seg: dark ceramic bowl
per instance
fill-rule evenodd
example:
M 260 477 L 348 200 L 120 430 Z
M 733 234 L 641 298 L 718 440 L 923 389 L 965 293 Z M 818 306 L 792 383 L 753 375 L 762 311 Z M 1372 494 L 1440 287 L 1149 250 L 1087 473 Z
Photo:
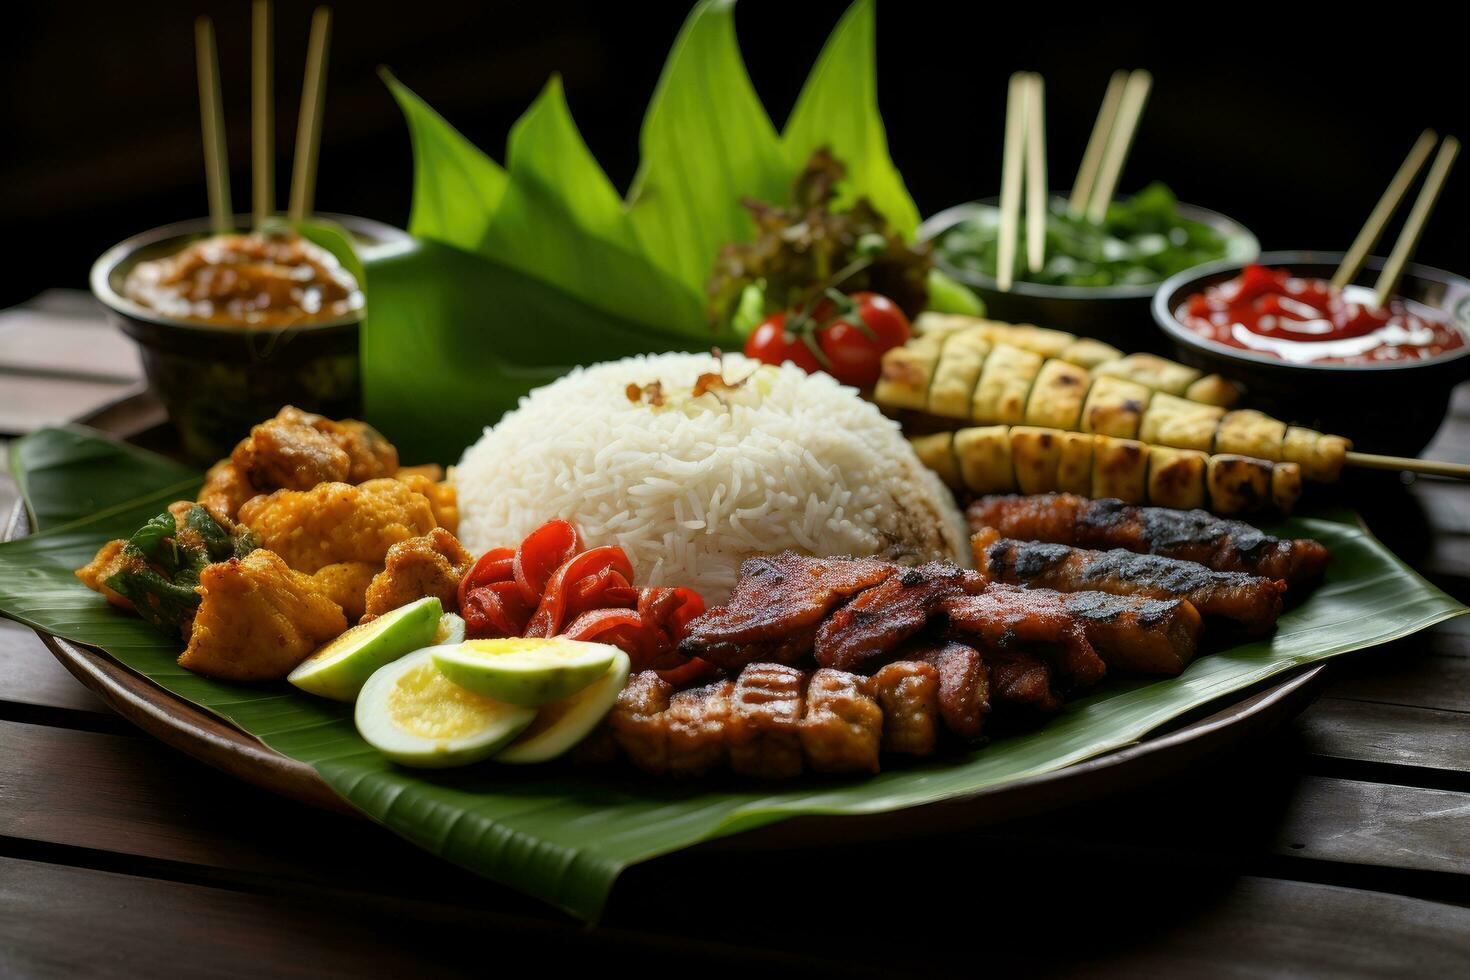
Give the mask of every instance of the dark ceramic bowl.
M 936 267 L 978 293 L 986 303 L 988 317 L 1007 322 L 1037 324 L 1103 340 L 1128 351 L 1160 349 L 1159 338 L 1149 325 L 1151 302 L 1158 284 L 1097 287 L 1056 286 L 1015 281 L 1009 291 L 1000 291 L 994 278 L 948 264 L 936 253 Z M 1177 206 L 1181 216 L 1210 226 L 1224 235 L 1229 243 L 1229 260 L 1247 264 L 1259 254 L 1259 244 L 1255 236 L 1241 224 L 1215 211 L 1182 203 Z M 919 229 L 919 240 L 931 241 L 984 208 L 997 207 L 998 199 L 994 198 L 953 206 L 927 219 Z
M 1470 344 L 1432 359 L 1369 364 L 1292 364 L 1266 354 L 1234 348 L 1201 337 L 1180 323 L 1175 312 L 1192 294 L 1240 275 L 1245 263 L 1226 261 L 1202 266 L 1173 277 L 1160 286 L 1153 301 L 1153 315 L 1181 361 L 1244 382 L 1249 404 L 1274 416 L 1351 438 L 1360 451 L 1416 456 L 1432 438 L 1444 420 L 1454 385 L 1470 377 Z M 1435 268 L 1410 263 L 1403 274 L 1397 293 L 1398 297 L 1428 307 L 1470 337 L 1470 280 Z M 1341 261 L 1341 253 L 1302 251 L 1261 254 L 1258 263 L 1274 268 L 1285 268 L 1302 277 L 1330 279 Z M 1385 260 L 1371 257 L 1353 282 L 1373 286 Z
M 187 454 L 201 461 L 224 457 L 252 426 L 288 404 L 334 417 L 360 415 L 359 334 L 362 313 L 309 326 L 259 329 L 193 323 L 172 318 L 133 302 L 122 293 L 125 277 L 138 262 L 169 255 L 212 232 L 206 218 L 167 225 L 130 238 L 105 252 L 91 268 L 91 288 L 120 329 L 139 344 L 148 383 L 166 407 Z M 354 216 L 322 215 L 347 229 L 361 252 L 403 241 L 406 233 L 387 225 Z M 249 217 L 237 217 L 238 228 L 249 228 Z

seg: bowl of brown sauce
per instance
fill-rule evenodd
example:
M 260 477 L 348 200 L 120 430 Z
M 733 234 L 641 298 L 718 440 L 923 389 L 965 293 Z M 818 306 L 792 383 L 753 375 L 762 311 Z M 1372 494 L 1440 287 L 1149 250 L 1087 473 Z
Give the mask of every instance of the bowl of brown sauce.
M 93 266 L 90 286 L 122 331 L 139 345 L 148 382 L 165 406 L 188 455 L 209 460 L 226 452 L 260 419 L 289 404 L 334 418 L 360 415 L 359 331 L 366 307 L 362 286 L 336 255 L 283 224 L 249 232 L 249 218 L 241 216 L 237 232 L 213 234 L 207 219 L 175 223 L 137 235 L 106 251 Z M 358 217 L 321 215 L 345 229 L 359 252 L 403 241 L 405 233 L 390 226 Z

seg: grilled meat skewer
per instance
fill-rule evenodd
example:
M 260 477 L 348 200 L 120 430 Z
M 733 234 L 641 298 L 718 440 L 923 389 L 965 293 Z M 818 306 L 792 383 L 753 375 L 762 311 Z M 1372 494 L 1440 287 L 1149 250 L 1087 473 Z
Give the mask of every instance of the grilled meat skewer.
M 1126 504 L 1116 499 L 1092 500 L 1072 494 L 1047 494 L 1031 496 L 1003 495 L 981 497 L 966 509 L 972 532 L 991 527 L 1006 537 L 1102 550 L 1119 548 L 1138 553 L 1197 562 L 1215 571 L 1248 573 L 1271 579 L 1283 579 L 1294 590 L 1319 580 L 1331 556 L 1321 543 L 1307 539 L 1278 539 L 1242 522 L 1219 518 L 1200 510 L 1183 511 Z
M 991 527 L 975 533 L 972 543 L 977 569 L 992 581 L 1047 588 L 1063 592 L 1093 591 L 1158 599 L 1187 599 L 1204 617 L 1231 621 L 1252 636 L 1270 632 L 1281 611 L 1286 582 L 1239 572 L 1218 572 L 1194 562 L 1153 555 L 1141 555 L 1122 549 L 1095 551 L 1059 544 L 1020 541 L 1003 537 Z

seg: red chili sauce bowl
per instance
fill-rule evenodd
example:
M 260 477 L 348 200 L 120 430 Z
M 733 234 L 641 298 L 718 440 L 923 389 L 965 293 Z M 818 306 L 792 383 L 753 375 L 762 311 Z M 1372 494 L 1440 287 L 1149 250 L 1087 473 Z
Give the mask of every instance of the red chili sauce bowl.
M 1329 285 L 1342 256 L 1338 254 L 1297 252 L 1264 254 L 1256 264 L 1216 263 L 1187 271 L 1163 283 L 1154 297 L 1153 316 L 1184 362 L 1244 382 L 1250 404 L 1280 418 L 1350 437 L 1364 451 L 1414 455 L 1425 447 L 1443 420 L 1454 385 L 1470 376 L 1470 280 L 1428 266 L 1407 265 L 1395 294 L 1382 309 L 1374 302 L 1374 287 L 1385 260 L 1371 257 L 1353 282 L 1340 291 Z

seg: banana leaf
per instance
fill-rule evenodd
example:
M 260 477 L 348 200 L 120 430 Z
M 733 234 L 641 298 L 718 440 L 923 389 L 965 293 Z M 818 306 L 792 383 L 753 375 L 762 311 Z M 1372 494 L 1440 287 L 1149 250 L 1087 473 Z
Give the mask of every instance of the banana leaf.
M 1274 525 L 1273 532 L 1314 537 L 1329 545 L 1335 557 L 1323 584 L 1283 616 L 1274 636 L 1202 657 L 1176 679 L 1111 679 L 1037 730 L 1002 737 L 981 748 L 912 765 L 898 765 L 870 779 L 809 779 L 780 785 L 709 779 L 678 784 L 649 780 L 621 768 L 498 767 L 491 763 L 459 770 L 417 771 L 396 767 L 367 746 L 355 732 L 348 707 L 311 698 L 284 685 L 244 686 L 212 681 L 177 667 L 178 645 L 84 588 L 71 574 L 104 540 L 125 536 L 170 500 L 188 495 L 177 465 L 76 429 L 48 429 L 19 441 L 11 457 L 23 488 L 48 495 L 29 502 L 43 529 L 30 537 L 0 545 L 0 613 L 38 629 L 98 647 L 174 694 L 214 711 L 280 752 L 313 766 L 328 784 L 369 817 L 434 853 L 587 919 L 596 919 L 619 872 L 630 864 L 803 814 L 839 818 L 921 805 L 1057 769 L 1134 742 L 1172 718 L 1294 667 L 1399 638 L 1468 611 L 1419 576 L 1355 524 L 1301 517 Z M 121 499 L 153 482 L 154 493 Z M 99 482 L 99 460 L 107 460 L 107 479 Z

